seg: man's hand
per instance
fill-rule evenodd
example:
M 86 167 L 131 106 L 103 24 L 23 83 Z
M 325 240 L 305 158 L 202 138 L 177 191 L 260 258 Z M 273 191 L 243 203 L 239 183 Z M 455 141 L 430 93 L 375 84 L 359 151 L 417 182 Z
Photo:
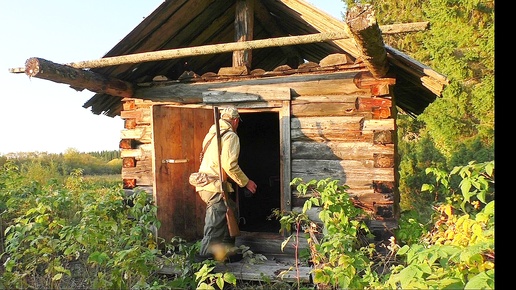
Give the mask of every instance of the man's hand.
M 257 184 L 254 181 L 250 180 L 249 180 L 245 187 L 252 193 L 256 193 L 257 188 Z

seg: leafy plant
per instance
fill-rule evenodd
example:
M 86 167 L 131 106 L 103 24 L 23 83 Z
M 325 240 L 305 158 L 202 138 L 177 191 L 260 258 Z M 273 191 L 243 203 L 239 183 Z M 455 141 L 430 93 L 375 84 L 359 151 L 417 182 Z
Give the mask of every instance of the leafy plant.
M 448 174 L 433 168 L 427 170 L 428 174 L 433 174 L 439 186 L 424 184 L 425 190 L 430 189 L 436 193 L 450 197 L 443 202 L 437 202 L 434 208 L 436 212 L 431 229 L 422 235 L 417 243 L 410 243 L 400 248 L 397 255 L 400 260 L 400 264 L 394 267 L 386 282 L 386 286 L 390 288 L 461 289 L 494 289 L 494 177 L 494 162 L 487 162 L 479 164 L 472 162 L 465 166 L 456 167 Z M 453 180 L 457 173 L 461 181 Z
M 296 178 L 290 183 L 297 189 L 301 196 L 310 196 L 305 202 L 301 213 L 286 213 L 279 219 L 283 229 L 290 230 L 293 224 L 295 228 L 295 235 L 299 235 L 301 229 L 307 234 L 311 252 L 311 260 L 314 264 L 313 277 L 314 283 L 323 286 L 327 285 L 344 289 L 350 288 L 357 289 L 363 288 L 370 283 L 376 280 L 376 276 L 371 267 L 372 263 L 370 259 L 374 250 L 374 245 L 361 245 L 365 238 L 372 236 L 364 221 L 365 215 L 362 209 L 355 207 L 346 191 L 347 187 L 339 184 L 339 180 L 324 179 L 319 181 L 313 180 L 305 183 L 302 179 Z M 318 207 L 320 221 L 311 221 L 306 213 L 313 207 Z
M 204 262 L 200 270 L 196 274 L 196 281 L 198 281 L 197 289 L 204 289 L 208 290 L 217 289 L 224 289 L 225 284 L 228 283 L 232 285 L 236 286 L 236 278 L 234 274 L 229 272 L 221 273 L 212 273 L 213 269 L 215 268 L 214 261 L 207 261 L 209 262 Z M 219 288 L 215 288 L 214 286 L 215 285 Z
M 444 214 L 436 224 L 434 229 L 421 239 L 422 243 L 403 246 L 397 253 L 398 257 L 402 258 L 403 264 L 397 266 L 392 269 L 392 273 L 386 283 L 391 288 L 400 288 L 405 289 L 414 288 L 437 289 L 494 289 L 494 201 L 492 201 L 472 220 L 468 215 L 457 216 L 452 213 L 450 205 L 446 205 L 439 209 Z
M 34 284 L 41 288 L 59 289 L 61 283 L 68 282 L 72 279 L 74 264 L 88 270 L 78 275 L 89 288 L 138 288 L 157 287 L 156 282 L 148 283 L 158 268 L 157 258 L 159 253 L 155 233 L 160 226 L 152 200 L 145 191 L 136 191 L 130 198 L 132 207 L 127 206 L 125 194 L 121 188 L 107 188 L 97 187 L 84 181 L 81 170 L 74 170 L 61 185 L 54 181 L 44 184 L 29 182 L 12 163 L 8 163 L 0 173 L 1 198 L 7 206 L 3 216 L 11 218 L 6 222 L 5 237 L 5 250 L 2 255 L 5 268 L 2 277 L 5 287 L 25 288 Z
M 435 175 L 436 184 L 423 184 L 422 191 L 434 192 L 436 195 L 436 200 L 438 200 L 437 194 L 443 196 L 455 209 L 460 209 L 465 213 L 480 209 L 484 205 L 494 199 L 494 161 L 479 163 L 472 161 L 464 166 L 457 166 L 449 173 L 436 168 L 427 168 L 426 173 Z
M 80 284 L 82 288 L 103 289 L 110 288 L 127 289 L 245 289 L 245 285 L 239 285 L 233 273 L 214 273 L 214 262 L 192 263 L 193 254 L 198 251 L 198 244 L 189 244 L 178 236 L 169 241 L 160 241 L 155 235 L 160 226 L 152 199 L 145 191 L 136 190 L 129 198 L 119 186 L 98 187 L 93 180 L 84 178 L 82 169 L 75 169 L 69 176 L 40 181 L 28 176 L 12 162 L 6 162 L 0 170 L 0 198 L 2 225 L 4 233 L 2 259 L 4 264 L 0 277 L 0 288 L 38 288 L 61 289 Z M 316 287 L 332 289 L 380 289 L 423 288 L 428 289 L 471 288 L 494 289 L 494 162 L 477 163 L 471 162 L 464 166 L 455 168 L 449 173 L 431 168 L 426 173 L 436 181 L 422 185 L 421 193 L 432 196 L 434 213 L 431 221 L 425 221 L 414 211 L 403 211 L 395 237 L 384 244 L 386 254 L 380 254 L 376 245 L 369 242 L 372 237 L 364 221 L 368 218 L 361 209 L 355 207 L 346 187 L 335 180 L 328 179 L 305 182 L 297 178 L 291 183 L 306 200 L 303 209 L 298 212 L 275 212 L 284 230 L 293 232 L 283 243 L 282 249 L 288 245 L 295 246 L 296 259 L 310 260 L 314 267 L 312 273 Z M 181 270 L 172 277 L 162 277 L 157 270 L 165 263 Z M 242 247 L 246 263 L 259 263 L 265 258 Z M 310 250 L 299 251 L 300 235 L 307 235 Z M 282 287 L 264 278 L 265 288 Z M 288 288 L 303 288 L 299 281 Z M 166 253 L 158 249 L 158 245 L 165 245 Z M 311 211 L 316 211 L 317 217 L 313 218 Z

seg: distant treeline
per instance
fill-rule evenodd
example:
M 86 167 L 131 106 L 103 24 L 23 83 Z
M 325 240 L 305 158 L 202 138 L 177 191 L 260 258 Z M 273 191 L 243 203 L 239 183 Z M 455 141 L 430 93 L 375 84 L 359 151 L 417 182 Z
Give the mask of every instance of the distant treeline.
M 4 166 L 7 162 L 11 162 L 17 165 L 20 170 L 28 170 L 28 168 L 40 167 L 41 169 L 56 173 L 63 176 L 68 175 L 75 170 L 80 169 L 84 175 L 100 175 L 121 174 L 122 162 L 120 155 L 120 150 L 100 151 L 84 153 L 72 148 L 67 150 L 63 153 L 31 152 L 19 152 L 0 155 L 0 166 Z
M 88 154 L 97 157 L 107 162 L 108 162 L 114 159 L 119 159 L 121 158 L 121 154 L 120 150 L 115 150 L 107 151 L 105 150 L 103 151 L 89 152 L 85 154 Z

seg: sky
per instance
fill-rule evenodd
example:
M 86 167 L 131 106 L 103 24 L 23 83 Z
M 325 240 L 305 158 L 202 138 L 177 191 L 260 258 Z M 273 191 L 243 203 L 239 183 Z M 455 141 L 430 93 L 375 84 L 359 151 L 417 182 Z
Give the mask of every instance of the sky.
M 8 69 L 24 67 L 26 60 L 32 57 L 42 58 L 60 64 L 101 58 L 164 1 L 162 0 L 94 0 L 83 1 L 67 0 L 0 0 L 2 4 L 0 11 L 0 74 L 0 155 L 21 152 L 63 153 L 67 150 L 72 149 L 82 152 L 90 152 L 119 149 L 120 136 L 124 126 L 122 118 L 93 114 L 90 109 L 81 107 L 95 94 L 87 90 L 78 92 L 66 85 L 36 78 L 30 78 L 23 73 L 19 74 L 10 73 Z M 313 0 L 308 2 L 338 19 L 342 19 L 343 5 L 342 0 Z

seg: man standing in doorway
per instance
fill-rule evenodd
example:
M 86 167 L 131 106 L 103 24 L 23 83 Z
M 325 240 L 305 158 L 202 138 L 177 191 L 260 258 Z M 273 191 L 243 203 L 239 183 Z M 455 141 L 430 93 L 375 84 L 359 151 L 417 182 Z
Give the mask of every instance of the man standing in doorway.
M 235 252 L 235 238 L 230 236 L 226 216 L 226 206 L 220 190 L 219 165 L 219 159 L 216 138 L 216 123 L 209 130 L 203 141 L 203 149 L 210 140 L 214 139 L 205 150 L 199 170 L 200 173 L 205 173 L 209 176 L 215 177 L 213 181 L 202 187 L 196 187 L 196 190 L 207 206 L 206 211 L 204 230 L 204 234 L 199 253 L 196 257 L 197 262 L 214 258 L 215 254 L 219 260 L 229 258 L 230 262 L 237 260 L 230 255 Z M 244 187 L 254 194 L 258 187 L 254 181 L 249 179 L 239 166 L 238 161 L 240 150 L 240 141 L 236 132 L 241 120 L 237 107 L 231 106 L 221 109 L 219 124 L 220 124 L 221 148 L 220 158 L 223 170 L 229 179 L 230 179 L 240 187 Z M 236 205 L 232 199 L 228 198 L 227 203 L 236 213 Z M 228 186 L 225 189 L 226 193 L 234 192 L 232 185 L 228 182 L 224 183 Z M 225 251 L 229 257 L 225 255 L 221 258 L 216 251 L 220 250 Z

